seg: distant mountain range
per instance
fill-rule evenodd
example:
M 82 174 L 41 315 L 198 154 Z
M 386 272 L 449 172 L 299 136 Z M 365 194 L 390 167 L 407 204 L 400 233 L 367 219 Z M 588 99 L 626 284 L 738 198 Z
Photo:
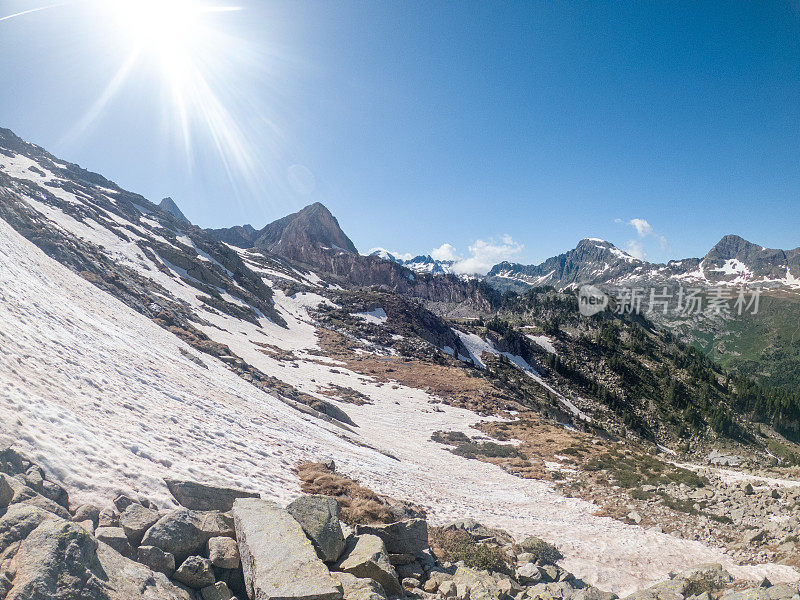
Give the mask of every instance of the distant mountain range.
M 587 283 L 613 285 L 652 284 L 672 282 L 688 286 L 729 286 L 756 285 L 771 288 L 787 288 L 800 289 L 800 248 L 789 250 L 770 249 L 751 243 L 736 235 L 726 235 L 702 258 L 690 258 L 661 264 L 651 263 L 634 257 L 604 240 L 589 238 L 581 240 L 575 249 L 551 258 L 538 265 L 528 265 L 506 262 L 493 266 L 485 280 L 499 289 L 527 288 L 547 285 L 563 289 Z
M 456 261 L 450 260 L 439 260 L 435 259 L 430 255 L 419 255 L 409 259 L 404 259 L 382 248 L 376 248 L 371 251 L 370 255 L 386 260 L 398 263 L 418 273 L 430 273 L 435 275 L 448 274 L 453 273 L 453 267 Z

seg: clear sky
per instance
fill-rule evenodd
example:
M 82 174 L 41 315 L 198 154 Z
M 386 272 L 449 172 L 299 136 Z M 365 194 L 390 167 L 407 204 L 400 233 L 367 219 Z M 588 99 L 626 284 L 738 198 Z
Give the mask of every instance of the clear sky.
M 454 254 L 485 264 L 505 258 L 532 263 L 573 247 L 583 237 L 600 237 L 653 260 L 703 255 L 723 234 L 734 233 L 766 246 L 792 248 L 800 245 L 800 4 L 796 2 L 381 2 L 197 0 L 81 0 L 3 20 L 8 15 L 48 5 L 48 0 L 0 0 L 0 124 L 68 159 L 100 173 L 154 201 L 171 195 L 196 225 L 220 227 L 248 222 L 257 227 L 317 200 L 327 205 L 362 252 L 378 245 L 399 252 Z

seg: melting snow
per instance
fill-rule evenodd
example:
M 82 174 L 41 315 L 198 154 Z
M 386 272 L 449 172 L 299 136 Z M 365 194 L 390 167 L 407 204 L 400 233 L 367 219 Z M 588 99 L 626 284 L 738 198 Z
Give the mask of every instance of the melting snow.
M 352 313 L 353 316 L 372 324 L 379 325 L 385 324 L 388 318 L 384 308 L 377 308 L 371 311 Z

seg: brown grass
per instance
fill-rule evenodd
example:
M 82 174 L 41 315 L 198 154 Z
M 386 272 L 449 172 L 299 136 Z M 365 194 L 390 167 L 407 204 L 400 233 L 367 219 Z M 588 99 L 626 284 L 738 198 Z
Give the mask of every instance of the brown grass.
M 324 463 L 304 462 L 297 465 L 297 472 L 301 482 L 301 491 L 308 494 L 319 494 L 335 497 L 340 507 L 341 519 L 349 525 L 364 524 L 390 523 L 399 520 L 391 508 L 392 503 L 399 506 L 403 503 L 378 494 L 372 490 L 361 485 L 356 481 L 348 477 L 331 471 Z M 425 513 L 418 507 L 407 505 L 409 509 L 417 513 Z

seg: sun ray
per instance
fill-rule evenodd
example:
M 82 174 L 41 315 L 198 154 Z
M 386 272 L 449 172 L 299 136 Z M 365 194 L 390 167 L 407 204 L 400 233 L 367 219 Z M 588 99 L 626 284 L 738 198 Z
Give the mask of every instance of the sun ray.
M 67 4 L 67 2 L 60 2 L 49 5 L 26 10 L 13 14 L 2 17 L 0 17 L 0 22 L 12 19 L 18 17 L 30 14 L 39 12 Z

